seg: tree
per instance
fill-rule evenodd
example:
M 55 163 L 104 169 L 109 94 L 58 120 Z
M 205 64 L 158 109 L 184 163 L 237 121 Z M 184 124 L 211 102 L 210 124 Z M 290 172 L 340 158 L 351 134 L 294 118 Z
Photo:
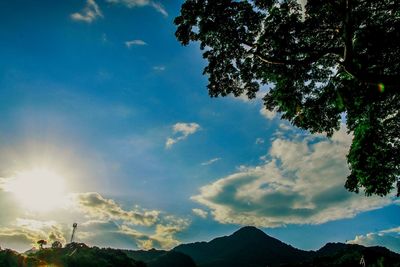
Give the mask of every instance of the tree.
M 288 120 L 297 127 L 308 130 L 312 133 L 326 133 L 329 137 L 340 128 L 342 114 L 346 115 L 347 130 L 353 134 L 353 141 L 347 156 L 350 172 L 345 185 L 347 189 L 358 193 L 361 188 L 368 195 L 387 195 L 396 185 L 398 197 L 400 193 L 400 137 L 400 99 L 399 95 L 400 75 L 400 0 L 309 0 L 304 9 L 294 0 L 186 0 L 181 7 L 181 13 L 174 21 L 177 26 L 176 37 L 184 45 L 198 41 L 204 57 L 208 62 L 203 74 L 208 75 L 208 91 L 211 98 L 231 94 L 238 96 L 245 94 L 249 98 L 254 98 L 262 85 L 271 86 L 263 99 L 266 109 L 280 113 L 282 118 Z
M 42 239 L 43 240 L 38 240 L 37 243 L 38 244 L 40 249 L 43 249 L 43 246 L 47 244 L 47 241 Z
M 57 240 L 53 242 L 51 246 L 52 248 L 56 248 L 57 249 L 62 248 L 62 243 L 59 241 Z

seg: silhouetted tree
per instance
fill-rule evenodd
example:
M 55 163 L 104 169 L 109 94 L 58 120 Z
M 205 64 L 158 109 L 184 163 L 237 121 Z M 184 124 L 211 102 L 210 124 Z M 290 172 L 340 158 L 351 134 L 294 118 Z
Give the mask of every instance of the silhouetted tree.
M 37 241 L 37 245 L 38 244 L 40 249 L 43 249 L 43 246 L 47 244 L 47 241 L 42 239 L 42 240 Z
M 61 242 L 56 240 L 56 241 L 53 242 L 51 247 L 54 248 L 62 248 L 62 243 Z
M 263 100 L 267 110 L 280 112 L 281 116 L 296 126 L 314 133 L 323 132 L 330 136 L 340 128 L 341 114 L 345 113 L 347 128 L 355 136 L 347 157 L 351 172 L 345 185 L 348 190 L 356 192 L 363 188 L 365 194 L 387 195 L 397 183 L 397 194 L 400 195 L 400 113 L 400 99 L 399 95 L 400 75 L 400 0 L 308 0 L 304 11 L 296 0 L 249 0 L 245 1 L 223 0 L 187 0 L 182 4 L 181 15 L 175 18 L 177 38 L 184 46 L 193 41 L 199 41 L 203 56 L 209 62 L 203 72 L 209 77 L 208 91 L 211 97 L 231 95 L 239 96 L 245 94 L 250 98 L 254 98 L 262 85 L 271 85 Z

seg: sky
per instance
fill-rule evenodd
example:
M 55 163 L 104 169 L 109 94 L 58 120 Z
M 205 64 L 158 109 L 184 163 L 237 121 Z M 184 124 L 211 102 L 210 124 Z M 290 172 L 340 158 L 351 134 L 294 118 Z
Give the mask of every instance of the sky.
M 0 7 L 0 246 L 22 251 L 29 249 L 39 240 L 70 242 L 73 222 L 79 223 L 74 241 L 96 246 L 134 249 L 171 248 L 181 243 L 210 240 L 215 237 L 230 234 L 244 225 L 255 225 L 268 234 L 301 249 L 316 250 L 328 242 L 343 242 L 385 246 L 400 253 L 400 202 L 394 197 L 368 197 L 347 192 L 343 187 L 349 172 L 345 157 L 352 140 L 344 126 L 329 140 L 323 134 L 313 135 L 295 128 L 276 113 L 264 110 L 261 98 L 270 85 L 265 85 L 255 100 L 238 97 L 210 98 L 206 91 L 207 78 L 201 74 L 206 64 L 196 43 L 183 48 L 175 39 L 173 20 L 178 14 L 183 1 L 121 0 L 76 0 L 54 1 L 2 0 Z

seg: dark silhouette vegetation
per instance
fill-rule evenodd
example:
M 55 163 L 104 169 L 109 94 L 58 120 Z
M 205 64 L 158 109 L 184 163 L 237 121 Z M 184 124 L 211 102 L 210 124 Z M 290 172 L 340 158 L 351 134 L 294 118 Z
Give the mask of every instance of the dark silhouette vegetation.
M 360 261 L 363 257 L 367 266 L 375 267 L 400 267 L 400 255 L 382 247 L 366 247 L 358 245 L 335 243 L 329 243 L 317 251 L 306 251 L 295 248 L 267 235 L 262 231 L 254 227 L 244 227 L 229 236 L 219 237 L 207 242 L 199 242 L 180 245 L 169 251 L 152 249 L 147 251 L 141 250 L 126 250 L 106 248 L 90 247 L 82 243 L 71 243 L 62 248 L 45 248 L 32 252 L 28 255 L 18 253 L 11 250 L 0 250 L 0 267 L 33 267 L 46 266 L 69 267 L 115 267 L 197 267 L 254 267 L 277 266 L 288 267 L 301 266 L 305 267 L 318 266 L 360 266 Z
M 129 258 L 122 250 L 107 248 L 89 247 L 82 243 L 71 243 L 62 248 L 44 248 L 28 255 L 24 255 L 10 250 L 4 250 L 0 251 L 0 267 L 34 267 L 45 266 L 74 267 L 110 267 L 114 266 L 135 267 L 145 267 L 146 265 L 142 262 Z

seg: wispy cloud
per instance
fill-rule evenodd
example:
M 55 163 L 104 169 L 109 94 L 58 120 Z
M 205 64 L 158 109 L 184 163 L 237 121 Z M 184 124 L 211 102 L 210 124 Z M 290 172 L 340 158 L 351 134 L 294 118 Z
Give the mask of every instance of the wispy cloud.
M 88 23 L 90 23 L 97 19 L 101 17 L 103 17 L 103 15 L 97 3 L 93 0 L 87 0 L 86 4 L 82 11 L 71 14 L 71 19 L 76 21 L 80 21 Z
M 347 243 L 354 244 L 358 244 L 366 246 L 383 246 L 395 252 L 400 253 L 400 226 L 398 227 L 384 230 L 377 232 L 373 232 L 363 235 L 357 235 L 354 240 L 347 241 L 349 242 Z
M 148 44 L 144 41 L 139 39 L 135 39 L 135 40 L 126 41 L 125 44 L 127 48 L 131 48 L 133 46 L 143 46 Z
M 307 136 L 279 137 L 273 141 L 265 162 L 257 166 L 239 168 L 237 172 L 202 187 L 199 194 L 192 197 L 193 200 L 211 209 L 215 220 L 222 223 L 228 223 L 266 227 L 275 227 L 290 224 L 318 224 L 343 218 L 350 218 L 361 212 L 382 207 L 392 202 L 392 198 L 369 197 L 369 198 L 345 191 L 343 185 L 348 174 L 346 158 L 348 148 L 351 143 L 351 136 L 347 135 L 343 128 L 330 139 L 320 136 Z
M 202 209 L 197 208 L 193 208 L 195 209 L 192 209 L 192 212 L 196 215 L 204 219 L 208 217 L 208 212 Z
M 185 140 L 188 136 L 193 134 L 199 130 L 200 129 L 200 125 L 196 123 L 192 122 L 193 123 L 188 123 L 178 122 L 180 123 L 176 123 L 173 127 L 173 132 L 175 136 L 176 137 L 171 137 L 167 138 L 166 144 L 166 148 L 170 148 L 175 144 L 180 141 Z
M 167 17 L 168 15 L 168 13 L 161 3 L 152 1 L 150 0 L 106 0 L 107 2 L 115 4 L 120 4 L 125 6 L 129 8 L 133 8 L 140 7 L 149 6 L 153 8 L 164 16 Z
M 166 17 L 168 16 L 168 13 L 161 3 L 151 2 L 151 6 L 154 8 L 159 12 Z
M 211 165 L 212 164 L 222 159 L 218 157 L 219 158 L 214 158 L 200 164 L 203 166 Z
M 264 144 L 265 142 L 266 141 L 262 138 L 257 138 L 255 142 L 255 144 L 259 145 L 260 144 Z
M 167 68 L 166 67 L 161 65 L 159 66 L 155 66 L 154 65 L 153 70 L 158 71 L 163 71 Z

